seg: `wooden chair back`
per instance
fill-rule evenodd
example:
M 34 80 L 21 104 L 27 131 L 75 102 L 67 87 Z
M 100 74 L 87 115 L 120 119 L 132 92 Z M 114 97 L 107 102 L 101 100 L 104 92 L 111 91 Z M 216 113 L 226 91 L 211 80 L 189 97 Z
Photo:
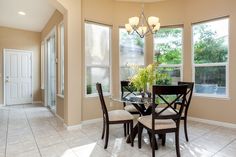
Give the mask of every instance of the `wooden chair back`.
M 184 116 L 187 116 L 188 111 L 192 97 L 194 85 L 194 82 L 183 82 L 179 81 L 178 84 L 179 85 L 187 85 L 187 89 L 186 98 L 185 105 Z
M 155 126 L 155 119 L 172 119 L 176 122 L 176 126 L 179 127 L 180 120 L 181 116 L 185 103 L 186 99 L 187 85 L 169 86 L 162 86 L 154 85 L 153 88 L 152 95 L 153 93 L 152 112 L 152 127 L 154 130 Z M 174 111 L 176 113 L 171 113 L 170 115 L 162 114 L 163 112 L 168 110 L 169 109 L 170 109 Z M 161 103 L 165 105 L 165 107 L 160 110 L 157 113 L 156 108 L 158 105 L 161 105 Z M 177 102 L 179 106 L 180 104 L 180 109 L 177 110 L 174 106 Z
M 102 87 L 101 83 L 96 83 L 96 88 L 98 92 L 99 97 L 102 110 L 103 114 L 103 119 L 104 117 L 106 121 L 109 121 L 108 113 L 104 98 L 103 94 Z

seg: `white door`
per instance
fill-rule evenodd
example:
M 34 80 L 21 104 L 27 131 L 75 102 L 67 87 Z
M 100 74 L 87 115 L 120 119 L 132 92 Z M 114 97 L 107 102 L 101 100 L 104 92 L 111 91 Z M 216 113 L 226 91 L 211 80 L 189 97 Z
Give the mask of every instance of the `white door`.
M 5 49 L 4 52 L 4 78 L 5 84 L 4 82 L 5 88 L 5 104 L 8 105 L 19 104 L 32 103 L 33 98 L 32 97 L 32 53 L 27 51 L 15 50 L 11 50 Z

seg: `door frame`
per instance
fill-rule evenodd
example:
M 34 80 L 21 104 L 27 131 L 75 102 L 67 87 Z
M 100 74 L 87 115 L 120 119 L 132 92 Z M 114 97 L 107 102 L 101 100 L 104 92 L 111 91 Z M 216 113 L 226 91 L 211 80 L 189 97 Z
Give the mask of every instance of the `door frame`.
M 17 51 L 19 53 L 29 53 L 31 56 L 31 86 L 32 90 L 31 88 L 32 92 L 32 102 L 30 103 L 33 103 L 33 99 L 34 95 L 33 90 L 33 83 L 34 85 L 33 81 L 34 79 L 33 75 L 34 77 L 33 72 L 33 51 L 28 50 L 16 49 L 12 49 L 4 48 L 3 51 L 3 78 L 2 76 L 3 80 L 2 78 L 3 84 L 3 106 L 7 106 L 6 101 L 6 90 L 5 86 L 6 88 L 5 82 L 6 84 L 5 79 L 5 66 L 6 68 L 5 62 L 5 58 L 7 53 L 9 53 L 6 51 Z

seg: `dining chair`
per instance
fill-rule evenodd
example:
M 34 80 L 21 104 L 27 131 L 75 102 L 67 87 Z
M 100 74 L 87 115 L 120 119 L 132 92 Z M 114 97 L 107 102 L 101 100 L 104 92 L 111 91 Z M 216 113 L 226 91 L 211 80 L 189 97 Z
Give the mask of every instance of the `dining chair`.
M 187 122 L 188 110 L 191 102 L 194 85 L 194 82 L 184 82 L 180 81 L 179 80 L 178 85 L 187 85 L 186 99 L 183 112 L 181 116 L 181 120 L 185 121 L 184 122 L 184 129 L 185 137 L 187 142 L 189 141 L 187 129 Z M 174 110 L 170 108 L 167 110 L 166 110 L 162 113 L 163 115 L 168 114 L 175 114 Z M 156 110 L 157 112 L 163 109 L 164 108 L 156 108 Z M 174 106 L 175 109 L 177 109 L 178 104 L 177 102 Z
M 143 116 L 138 118 L 138 147 L 141 148 L 141 140 L 142 132 L 143 128 L 147 129 L 148 132 L 151 133 L 152 155 L 154 157 L 155 157 L 155 148 L 154 143 L 156 139 L 155 134 L 163 135 L 164 136 L 168 133 L 175 133 L 175 139 L 176 151 L 177 157 L 180 157 L 179 138 L 179 129 L 180 121 L 186 99 L 186 97 L 187 85 L 171 86 L 161 86 L 155 85 L 154 84 L 152 93 L 153 97 L 152 106 L 152 114 L 148 116 Z M 170 108 L 176 113 L 174 114 L 161 114 L 165 111 L 169 109 Z M 164 104 L 166 106 L 161 110 L 157 113 L 156 108 L 157 107 Z M 180 107 L 177 111 L 174 107 L 177 102 Z
M 131 96 L 136 96 L 134 89 L 134 87 L 130 85 L 130 81 L 126 80 L 122 80 L 121 83 L 121 98 L 124 99 L 125 99 Z M 123 102 L 123 104 L 124 110 L 129 112 L 130 113 L 135 115 L 136 114 L 140 115 L 139 111 L 135 108 L 135 106 L 129 103 Z M 126 137 L 126 133 L 129 134 L 129 125 L 124 124 L 124 133 Z
M 130 134 L 131 146 L 133 146 L 133 115 L 128 112 L 124 110 L 113 110 L 108 112 L 103 95 L 102 87 L 101 83 L 96 83 L 96 87 L 98 92 L 99 97 L 102 110 L 103 122 L 103 126 L 102 137 L 103 140 L 104 136 L 105 133 L 105 142 L 104 149 L 106 149 L 108 145 L 109 133 L 109 125 L 114 124 L 126 124 L 130 125 Z

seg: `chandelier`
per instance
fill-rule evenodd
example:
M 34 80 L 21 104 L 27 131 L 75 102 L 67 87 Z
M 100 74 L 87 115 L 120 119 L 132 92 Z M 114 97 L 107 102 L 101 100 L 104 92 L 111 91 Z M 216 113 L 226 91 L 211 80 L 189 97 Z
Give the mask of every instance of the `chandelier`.
M 140 17 L 133 17 L 129 18 L 129 23 L 124 25 L 128 33 L 129 34 L 133 34 L 135 32 L 142 38 L 143 38 L 147 35 L 151 34 L 155 34 L 160 28 L 159 18 L 154 16 L 151 16 L 147 19 L 144 14 L 144 3 L 142 6 L 142 11 L 140 15 Z

